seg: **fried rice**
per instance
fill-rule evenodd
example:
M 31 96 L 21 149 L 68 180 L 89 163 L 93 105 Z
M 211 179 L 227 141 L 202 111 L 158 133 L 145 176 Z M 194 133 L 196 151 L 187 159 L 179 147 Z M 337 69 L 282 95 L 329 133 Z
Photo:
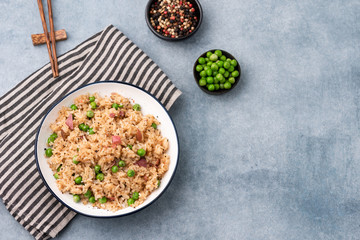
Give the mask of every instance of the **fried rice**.
M 168 170 L 170 159 L 166 152 L 169 146 L 168 139 L 162 136 L 160 130 L 156 127 L 161 123 L 152 115 L 142 115 L 141 110 L 134 108 L 131 100 L 113 92 L 110 97 L 101 97 L 97 93 L 78 96 L 73 103 L 77 108 L 62 107 L 55 122 L 49 126 L 57 137 L 47 142 L 52 151 L 48 163 L 53 172 L 56 179 L 57 186 L 62 193 L 68 193 L 78 197 L 83 204 L 90 204 L 95 207 L 112 211 L 116 211 L 130 206 L 135 207 L 143 203 L 150 194 L 159 187 L 160 180 Z M 91 108 L 90 96 L 95 97 L 96 108 Z M 139 148 L 145 150 L 146 154 L 141 157 L 138 153 Z M 87 114 L 88 110 L 93 112 L 93 117 L 89 118 Z M 128 175 L 128 170 L 136 172 L 134 176 Z M 97 177 L 98 173 L 103 173 L 103 180 Z M 126 166 L 119 166 L 119 161 L 124 161 Z M 96 164 L 100 166 L 101 170 L 95 171 Z M 139 196 L 134 198 L 134 193 Z M 81 183 L 77 180 L 81 179 Z

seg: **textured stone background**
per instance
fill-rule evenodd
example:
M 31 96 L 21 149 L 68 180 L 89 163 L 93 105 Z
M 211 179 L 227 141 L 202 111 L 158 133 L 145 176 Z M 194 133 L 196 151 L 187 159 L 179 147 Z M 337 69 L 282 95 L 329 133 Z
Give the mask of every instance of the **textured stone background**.
M 309 1 L 253 0 L 201 1 L 205 15 L 202 27 L 193 38 L 177 43 L 165 42 L 155 37 L 148 29 L 144 18 L 145 0 L 122 1 L 77 0 L 52 1 L 56 28 L 66 28 L 69 40 L 57 44 L 58 54 L 63 53 L 110 24 L 115 25 L 149 55 L 168 75 L 184 93 L 170 111 L 178 130 L 181 144 L 180 164 L 173 182 L 166 193 L 150 207 L 134 215 L 115 219 L 99 219 L 77 216 L 59 235 L 59 239 L 109 239 L 114 237 L 124 239 L 294 239 L 360 239 L 360 30 L 360 4 L 359 0 Z M 43 32 L 36 1 L 1 0 L 0 8 L 0 95 L 4 94 L 23 79 L 48 62 L 46 46 L 32 47 L 30 34 Z M 192 76 L 192 66 L 198 55 L 212 48 L 222 48 L 237 57 L 243 69 L 242 82 L 231 93 L 221 96 L 210 96 L 197 89 Z M 31 239 L 30 235 L 13 219 L 1 202 L 0 207 L 0 239 Z

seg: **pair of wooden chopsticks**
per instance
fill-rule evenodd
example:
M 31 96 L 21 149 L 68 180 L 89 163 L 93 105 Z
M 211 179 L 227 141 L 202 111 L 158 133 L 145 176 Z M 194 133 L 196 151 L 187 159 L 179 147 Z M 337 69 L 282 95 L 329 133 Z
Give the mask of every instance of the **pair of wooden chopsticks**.
M 56 44 L 54 27 L 51 0 L 47 0 L 48 10 L 49 15 L 50 33 L 51 42 L 52 46 L 50 46 L 50 41 L 48 33 L 46 21 L 43 7 L 42 0 L 37 0 L 39 9 L 45 37 L 46 39 L 46 43 L 50 60 L 52 72 L 54 78 L 58 76 L 58 65 L 56 53 Z

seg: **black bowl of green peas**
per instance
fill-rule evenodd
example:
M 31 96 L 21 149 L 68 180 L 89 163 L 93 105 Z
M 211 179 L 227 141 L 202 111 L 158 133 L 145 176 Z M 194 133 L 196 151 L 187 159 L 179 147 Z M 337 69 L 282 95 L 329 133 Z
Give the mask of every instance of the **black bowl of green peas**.
M 193 70 L 194 77 L 196 82 L 200 89 L 209 94 L 214 95 L 220 95 L 228 92 L 234 88 L 240 80 L 241 73 L 241 69 L 239 64 L 235 58 L 229 53 L 223 50 L 216 49 L 205 52 L 201 55 L 197 60 L 194 65 Z

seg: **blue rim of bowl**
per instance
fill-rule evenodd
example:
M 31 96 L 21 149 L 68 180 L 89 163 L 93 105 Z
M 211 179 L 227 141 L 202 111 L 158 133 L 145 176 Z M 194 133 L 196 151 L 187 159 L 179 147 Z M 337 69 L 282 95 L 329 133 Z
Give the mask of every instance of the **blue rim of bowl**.
M 195 2 L 199 10 L 199 20 L 197 25 L 192 33 L 188 35 L 178 38 L 173 38 L 167 37 L 159 33 L 155 30 L 154 30 L 152 26 L 151 26 L 149 13 L 151 4 L 154 0 L 149 0 L 146 6 L 145 11 L 145 18 L 147 25 L 153 34 L 161 39 L 168 41 L 179 41 L 184 40 L 191 37 L 192 36 L 197 32 L 200 27 L 201 23 L 202 23 L 203 13 L 202 7 L 199 1 L 197 0 L 189 0 Z
M 36 161 L 37 169 L 45 185 L 54 197 L 65 206 L 75 212 L 88 217 L 99 218 L 113 218 L 122 217 L 126 216 L 131 215 L 144 209 L 151 205 L 162 196 L 164 192 L 168 189 L 175 175 L 178 166 L 180 153 L 180 147 L 178 135 L 175 125 L 173 120 L 166 109 L 161 103 L 158 99 L 157 99 L 151 94 L 145 90 L 135 85 L 128 83 L 124 82 L 108 81 L 104 81 L 98 82 L 88 84 L 80 87 L 74 90 L 67 94 L 54 104 L 45 115 L 41 122 L 36 135 L 35 144 L 35 157 Z M 70 95 L 78 91 L 83 88 L 93 85 L 98 84 L 102 84 L 104 83 L 113 83 L 131 86 L 136 88 L 147 94 L 157 101 L 160 105 L 165 111 L 169 118 L 174 128 L 177 141 L 178 152 L 177 155 L 176 164 L 172 175 L 167 185 L 159 195 L 146 205 L 141 208 L 128 213 L 112 216 L 101 216 L 89 215 L 79 211 L 71 207 L 64 202 L 55 194 L 46 181 L 42 173 L 39 165 L 39 161 L 37 155 L 37 146 L 39 134 L 45 120 L 48 115 L 52 110 L 56 106 Z

